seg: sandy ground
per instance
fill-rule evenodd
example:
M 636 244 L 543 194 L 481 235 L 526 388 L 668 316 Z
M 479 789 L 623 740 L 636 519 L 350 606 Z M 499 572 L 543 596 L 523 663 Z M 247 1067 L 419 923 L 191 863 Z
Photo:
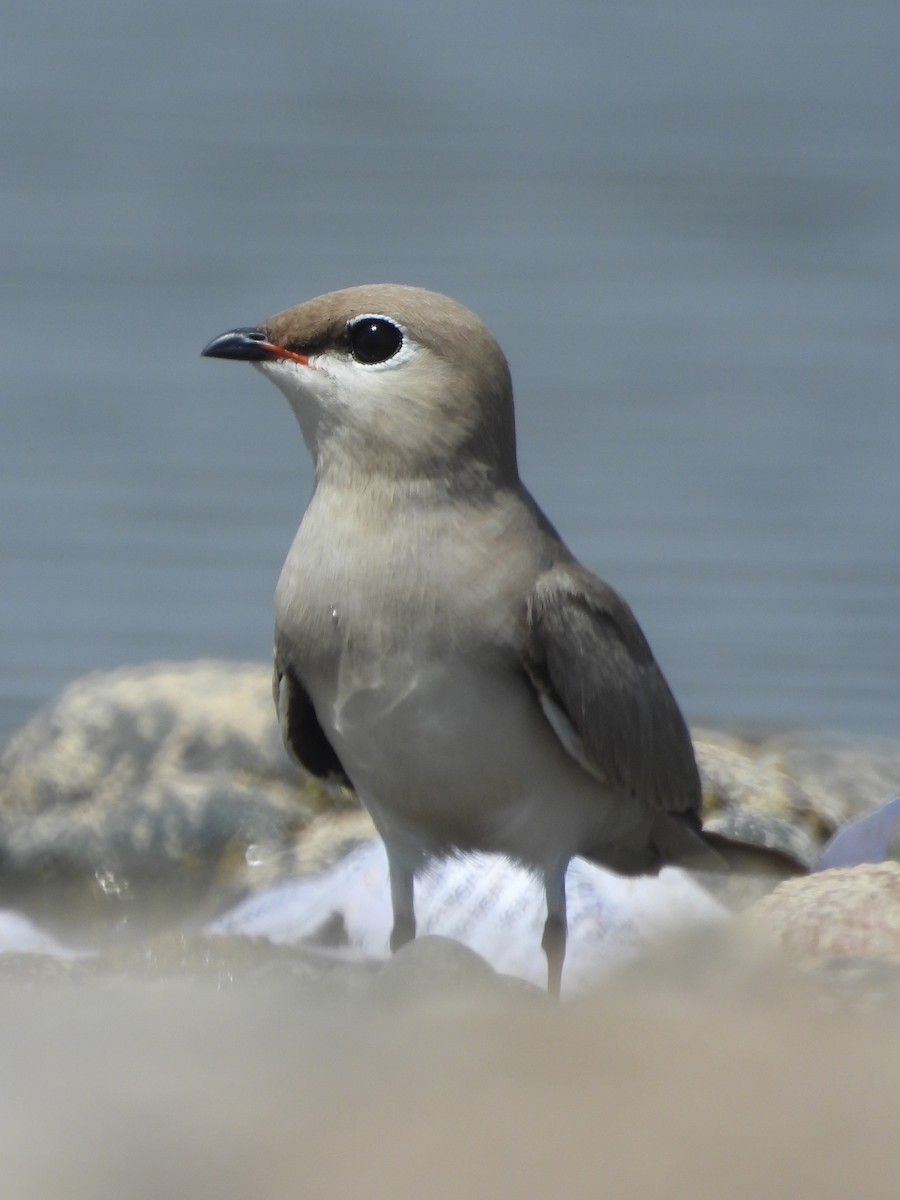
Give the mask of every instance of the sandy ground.
M 194 978 L 111 978 L 48 981 L 26 966 L 0 982 L 0 1117 L 3 1127 L 3 1195 L 16 1200 L 146 1198 L 429 1197 L 709 1197 L 895 1197 L 900 1176 L 900 1016 L 894 1001 L 845 1003 L 708 934 L 671 945 L 592 996 L 557 1007 L 523 985 L 502 990 L 484 976 L 415 974 L 374 1000 L 318 998 L 286 975 L 228 983 Z

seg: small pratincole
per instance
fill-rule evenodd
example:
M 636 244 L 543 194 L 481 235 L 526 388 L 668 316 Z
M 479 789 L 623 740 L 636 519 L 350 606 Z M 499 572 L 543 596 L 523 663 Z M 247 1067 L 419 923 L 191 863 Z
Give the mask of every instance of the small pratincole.
M 315 488 L 277 585 L 274 692 L 285 743 L 308 772 L 349 781 L 369 811 L 388 851 L 393 911 L 392 948 L 415 937 L 414 879 L 430 857 L 471 850 L 502 852 L 541 875 L 548 905 L 543 937 L 550 992 L 559 993 L 566 938 L 565 876 L 570 859 L 579 854 L 624 874 L 656 873 L 663 864 L 722 865 L 700 828 L 700 779 L 687 726 L 632 611 L 614 590 L 578 563 L 518 478 L 511 378 L 505 356 L 476 315 L 444 296 L 409 286 L 373 285 L 334 292 L 213 340 L 203 355 L 251 362 L 286 394 L 315 462 Z

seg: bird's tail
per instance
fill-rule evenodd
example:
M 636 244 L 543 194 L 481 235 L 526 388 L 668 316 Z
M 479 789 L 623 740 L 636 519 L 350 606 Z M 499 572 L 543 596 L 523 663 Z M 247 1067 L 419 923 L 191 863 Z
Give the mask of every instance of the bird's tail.
M 809 865 L 789 852 L 731 834 L 703 829 L 696 813 L 660 814 L 653 828 L 649 844 L 643 852 L 629 854 L 620 846 L 613 849 L 607 844 L 580 850 L 582 857 L 627 876 L 654 873 L 666 865 L 677 865 L 706 876 L 711 886 L 714 876 L 723 879 L 733 877 L 756 880 L 764 892 L 782 880 L 809 873 Z
M 653 832 L 653 840 L 663 861 L 706 873 L 741 875 L 780 880 L 808 873 L 808 864 L 783 849 L 769 846 L 759 840 L 702 828 L 696 814 L 667 814 L 666 819 L 658 822 Z
M 809 874 L 809 866 L 784 850 L 732 837 L 723 833 L 704 830 L 701 835 L 704 842 L 722 862 L 722 869 L 734 874 L 776 877 L 783 879 Z

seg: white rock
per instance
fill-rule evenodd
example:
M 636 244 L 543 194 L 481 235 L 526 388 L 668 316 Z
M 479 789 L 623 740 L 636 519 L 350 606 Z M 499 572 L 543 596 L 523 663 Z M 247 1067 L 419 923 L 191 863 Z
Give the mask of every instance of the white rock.
M 0 910 L 0 953 L 42 953 L 64 958 L 78 957 L 78 952 L 64 946 L 22 914 L 11 910 Z
M 576 995 L 639 952 L 643 946 L 677 928 L 726 920 L 726 911 L 684 871 L 666 868 L 656 877 L 624 878 L 575 858 L 567 875 L 569 933 L 562 993 Z M 501 856 L 475 854 L 437 863 L 415 883 L 418 932 L 454 937 L 482 955 L 494 968 L 544 986 L 547 965 L 539 945 L 546 909 L 541 885 L 531 874 Z M 356 848 L 329 871 L 277 885 L 244 901 L 207 927 L 207 933 L 264 936 L 277 943 L 293 944 L 312 937 L 338 916 L 343 922 L 348 942 L 345 953 L 352 958 L 387 958 L 391 915 L 386 856 L 379 840 Z

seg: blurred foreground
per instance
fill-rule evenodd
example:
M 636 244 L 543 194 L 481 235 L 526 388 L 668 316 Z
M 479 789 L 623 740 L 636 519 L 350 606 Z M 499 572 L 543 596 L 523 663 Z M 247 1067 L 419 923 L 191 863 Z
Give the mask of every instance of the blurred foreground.
M 383 964 L 363 932 L 377 923 L 377 902 L 346 874 L 370 852 L 372 829 L 353 798 L 305 785 L 283 755 L 263 666 L 201 663 L 140 668 L 82 680 L 14 737 L 0 757 L 0 985 L 0 1120 L 3 1130 L 2 1194 L 16 1200 L 146 1198 L 442 1197 L 601 1195 L 612 1197 L 894 1197 L 900 1163 L 895 1098 L 900 1059 L 900 867 L 887 833 L 880 863 L 792 879 L 737 917 L 658 943 L 639 935 L 642 905 L 614 879 L 585 895 L 598 919 L 584 935 L 607 973 L 602 988 L 586 977 L 584 997 L 559 1007 L 529 983 L 499 973 L 455 939 L 423 937 Z M 900 748 L 774 737 L 753 743 L 710 733 L 698 737 L 707 820 L 810 861 L 832 831 L 873 813 L 899 790 Z M 468 913 L 457 885 L 434 895 L 435 928 L 465 938 L 452 922 Z M 508 885 L 492 908 L 488 885 L 471 914 L 494 918 L 504 942 L 515 942 Z M 612 952 L 613 917 L 635 953 L 629 965 Z M 673 895 L 660 877 L 657 909 L 674 918 Z M 524 930 L 523 942 L 537 952 L 538 935 Z
M 706 933 L 665 946 L 586 999 L 558 1008 L 524 985 L 512 986 L 480 970 L 465 952 L 434 969 L 435 939 L 428 939 L 384 969 L 379 999 L 333 1001 L 329 990 L 310 991 L 292 970 L 227 980 L 215 971 L 138 978 L 72 974 L 43 980 L 29 956 L 7 960 L 0 986 L 0 1041 L 3 1069 L 4 1194 L 22 1200 L 175 1197 L 411 1197 L 603 1195 L 623 1197 L 894 1197 L 900 1156 L 896 1127 L 896 1082 L 900 1074 L 898 981 L 891 970 L 864 991 L 790 975 L 743 939 Z

